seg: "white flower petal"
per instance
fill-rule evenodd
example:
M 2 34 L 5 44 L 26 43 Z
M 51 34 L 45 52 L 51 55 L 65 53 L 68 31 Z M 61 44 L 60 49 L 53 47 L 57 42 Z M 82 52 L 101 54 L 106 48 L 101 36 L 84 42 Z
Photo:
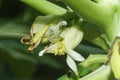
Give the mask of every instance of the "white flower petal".
M 41 56 L 45 53 L 54 53 L 53 49 L 54 50 L 58 45 L 57 42 L 56 44 L 52 44 L 52 45 L 44 49 L 39 52 L 39 56 Z
M 83 61 L 84 59 L 84 57 L 83 57 L 78 53 L 70 49 L 67 49 L 67 51 L 68 55 L 74 59 L 76 61 Z
M 46 52 L 47 53 L 54 53 L 53 50 L 59 45 L 56 43 L 54 44 L 53 44 L 47 48 L 45 49 L 47 49 Z
M 66 60 L 67 64 L 71 69 L 72 70 L 74 71 L 76 75 L 78 74 L 77 71 L 77 67 L 75 61 L 68 55 L 67 54 L 67 59 Z
M 78 28 L 80 27 L 76 25 L 66 28 L 66 30 L 62 31 L 61 36 L 62 37 L 64 38 L 65 44 L 65 45 L 71 49 L 74 49 L 77 45 L 78 47 L 78 45 L 81 41 L 83 37 L 83 35 L 84 35 L 82 30 Z
M 45 54 L 46 49 L 44 49 L 39 52 L 39 56 L 43 56 L 44 52 Z

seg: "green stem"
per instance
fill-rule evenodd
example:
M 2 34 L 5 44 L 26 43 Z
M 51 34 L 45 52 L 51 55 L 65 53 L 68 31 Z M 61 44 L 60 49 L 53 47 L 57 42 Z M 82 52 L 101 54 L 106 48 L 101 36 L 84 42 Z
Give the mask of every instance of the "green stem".
M 86 67 L 90 66 L 91 64 L 98 63 L 105 63 L 107 60 L 107 55 L 97 54 L 99 55 L 93 55 L 91 54 L 87 59 L 78 65 L 78 69 L 82 67 L 81 66 L 85 68 Z
M 43 13 L 46 14 L 60 15 L 61 15 L 65 13 L 66 13 L 66 9 L 63 8 L 50 2 L 46 0 L 20 0 L 23 2 L 29 5 Z
M 113 80 L 112 77 L 113 79 L 111 69 L 109 65 L 108 66 L 104 65 L 102 66 L 93 72 L 89 74 L 84 77 L 79 79 L 80 80 L 94 80 L 92 79 L 97 80 Z
M 107 28 L 105 30 L 108 37 L 111 42 L 112 43 L 116 36 L 120 36 L 120 7 L 119 9 L 120 6 L 117 7 L 119 8 L 117 8 L 115 13 L 113 17 L 113 21 L 110 25 L 104 26 Z
M 112 3 L 111 2 L 110 0 L 104 0 L 104 3 L 103 0 L 99 3 L 96 3 L 90 0 L 75 0 L 77 1 L 71 0 L 64 0 L 64 2 L 68 4 L 70 7 L 71 8 L 80 16 L 81 16 L 87 21 L 93 23 L 91 24 L 95 24 L 101 26 L 111 23 L 112 19 L 113 12 L 114 12 L 112 8 L 110 8 L 114 6 L 112 5 L 108 5 Z M 105 18 L 106 17 L 108 18 Z
M 120 79 L 120 37 L 116 37 L 113 44 L 111 49 L 112 53 L 111 59 L 110 62 L 112 70 L 116 79 Z

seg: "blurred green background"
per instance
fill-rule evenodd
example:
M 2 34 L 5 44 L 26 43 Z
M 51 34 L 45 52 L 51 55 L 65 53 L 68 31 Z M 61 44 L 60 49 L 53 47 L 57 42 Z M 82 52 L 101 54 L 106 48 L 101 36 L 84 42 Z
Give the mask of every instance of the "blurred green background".
M 43 47 L 43 45 L 40 45 L 36 50 L 35 48 L 34 53 L 29 52 L 27 49 L 28 46 L 24 45 L 20 43 L 20 39 L 24 36 L 28 34 L 35 17 L 36 17 L 43 14 L 39 12 L 33 8 L 23 3 L 18 0 L 0 0 L 0 80 L 55 80 L 61 76 L 67 73 L 69 69 L 67 65 L 65 60 L 66 56 L 56 56 L 49 54 L 44 55 L 43 57 L 39 57 L 38 54 L 38 53 Z M 104 51 L 98 48 L 93 48 L 95 45 L 92 45 L 93 47 L 87 46 L 85 41 L 83 41 L 81 45 L 79 45 L 76 49 L 77 51 L 82 53 L 83 56 L 87 57 L 90 53 L 94 52 L 95 53 L 99 52 L 100 53 L 105 53 Z M 92 44 L 87 44 L 87 45 L 91 45 Z
M 44 15 L 31 7 L 23 3 L 18 0 L 0 0 L 0 80 L 55 80 L 67 72 L 65 60 L 64 56 L 62 57 L 58 56 L 54 57 L 53 55 L 46 55 L 42 57 L 38 57 L 38 52 L 41 50 L 42 46 L 42 45 L 34 51 L 34 53 L 27 51 L 27 46 L 20 43 L 20 39 L 24 36 L 28 34 L 33 21 L 35 20 L 33 19 L 39 15 Z

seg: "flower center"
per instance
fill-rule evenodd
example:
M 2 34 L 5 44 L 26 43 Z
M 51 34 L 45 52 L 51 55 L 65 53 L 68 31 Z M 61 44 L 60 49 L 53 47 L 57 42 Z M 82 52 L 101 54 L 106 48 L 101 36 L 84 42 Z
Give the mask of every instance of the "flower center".
M 53 50 L 53 54 L 58 55 L 64 55 L 66 53 L 66 49 L 64 44 L 64 40 L 63 39 L 58 41 L 57 40 L 57 45 Z

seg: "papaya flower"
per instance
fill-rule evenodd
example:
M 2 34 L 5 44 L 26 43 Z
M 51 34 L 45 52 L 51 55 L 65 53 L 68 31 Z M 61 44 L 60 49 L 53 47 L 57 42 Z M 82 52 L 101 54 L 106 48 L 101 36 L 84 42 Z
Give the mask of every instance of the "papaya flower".
M 79 26 L 77 25 L 72 26 L 64 29 L 61 31 L 62 27 L 61 25 L 67 25 L 67 22 L 66 21 L 62 21 L 55 27 L 53 27 L 49 28 L 46 34 L 46 35 L 48 39 L 51 43 L 44 48 L 44 49 L 39 52 L 39 56 L 43 56 L 44 53 L 51 53 L 55 55 L 65 55 L 66 53 L 67 57 L 66 60 L 67 64 L 71 69 L 72 70 L 74 71 L 77 76 L 78 74 L 77 66 L 75 62 L 76 61 L 83 61 L 84 59 L 84 57 L 83 57 L 78 53 L 73 50 L 81 41 L 83 37 L 83 33 Z
M 41 43 L 45 40 L 48 42 L 49 42 L 51 43 L 44 48 L 44 49 L 39 52 L 39 56 L 41 56 L 45 53 L 51 53 L 55 55 L 64 55 L 66 54 L 67 56 L 66 61 L 68 65 L 75 73 L 75 74 L 79 74 L 78 73 L 77 67 L 75 61 L 83 61 L 84 59 L 81 55 L 73 50 L 81 41 L 83 37 L 83 33 L 79 26 L 77 25 L 76 25 L 69 27 L 65 27 L 67 26 L 67 22 L 65 21 L 60 17 L 56 16 L 49 15 L 47 16 L 38 16 L 33 23 L 32 28 L 31 26 L 30 34 L 26 36 L 21 39 L 21 42 L 24 44 L 30 45 L 31 46 L 27 49 L 31 51 L 32 51 Z

